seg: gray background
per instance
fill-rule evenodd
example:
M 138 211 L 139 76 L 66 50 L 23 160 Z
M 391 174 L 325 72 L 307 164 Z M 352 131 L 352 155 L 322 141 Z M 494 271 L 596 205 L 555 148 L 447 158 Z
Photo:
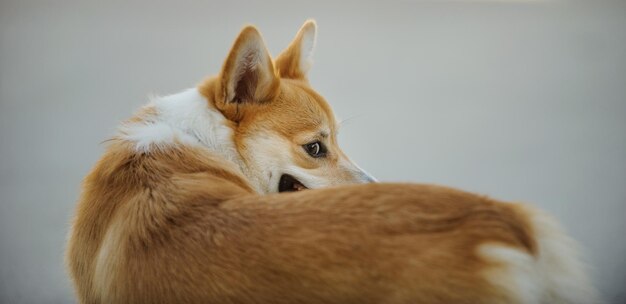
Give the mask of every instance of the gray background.
M 626 1 L 475 1 L 331 2 L 261 1 L 257 3 L 162 1 L 2 1 L 0 5 L 0 303 L 66 303 L 74 301 L 62 260 L 68 225 L 82 178 L 104 150 L 101 142 L 112 134 L 116 125 L 146 101 L 146 95 L 173 93 L 196 84 L 206 75 L 216 74 L 242 24 L 253 23 L 261 29 L 271 52 L 276 55 L 289 42 L 305 18 L 315 17 L 319 25 L 318 47 L 310 77 L 313 86 L 331 102 L 340 118 L 345 118 L 340 137 L 343 147 L 359 164 L 383 181 L 408 181 L 446 184 L 508 200 L 532 202 L 554 214 L 583 245 L 596 283 L 611 303 L 625 303 L 626 269 L 626 66 Z

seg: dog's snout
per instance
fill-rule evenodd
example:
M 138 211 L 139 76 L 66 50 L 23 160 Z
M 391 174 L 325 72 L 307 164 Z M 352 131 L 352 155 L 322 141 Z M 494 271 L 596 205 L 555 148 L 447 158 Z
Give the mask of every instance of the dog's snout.
M 367 173 L 365 173 L 364 179 L 366 183 L 374 183 L 378 182 L 378 180 L 372 176 Z
M 369 173 L 362 169 L 355 163 L 348 159 L 346 165 L 344 165 L 344 167 L 348 173 L 352 177 L 347 180 L 352 180 L 352 182 L 357 183 L 375 183 L 379 181 L 371 175 Z
M 378 182 L 377 179 L 372 176 L 368 173 L 364 171 L 361 171 L 360 173 L 362 182 L 365 183 L 374 183 Z

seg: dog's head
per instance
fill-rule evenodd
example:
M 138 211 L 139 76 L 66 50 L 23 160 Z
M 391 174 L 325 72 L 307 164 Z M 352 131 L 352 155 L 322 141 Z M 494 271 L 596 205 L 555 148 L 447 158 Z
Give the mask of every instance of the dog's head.
M 216 106 L 233 124 L 235 145 L 241 157 L 245 173 L 258 190 L 265 193 L 291 191 L 353 183 L 363 183 L 376 181 L 362 170 L 343 153 L 337 142 L 337 124 L 333 113 L 327 102 L 309 86 L 307 72 L 311 65 L 311 59 L 316 37 L 316 25 L 314 21 L 307 21 L 287 48 L 274 60 L 270 57 L 259 31 L 253 26 L 244 27 L 236 40 L 212 89 Z

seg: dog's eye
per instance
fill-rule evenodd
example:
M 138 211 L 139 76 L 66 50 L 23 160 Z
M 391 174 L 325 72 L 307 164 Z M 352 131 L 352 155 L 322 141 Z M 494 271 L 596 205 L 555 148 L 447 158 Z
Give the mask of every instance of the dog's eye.
M 318 141 L 310 143 L 304 145 L 303 147 L 308 154 L 312 157 L 317 158 L 322 157 L 326 155 L 326 150 L 323 144 Z

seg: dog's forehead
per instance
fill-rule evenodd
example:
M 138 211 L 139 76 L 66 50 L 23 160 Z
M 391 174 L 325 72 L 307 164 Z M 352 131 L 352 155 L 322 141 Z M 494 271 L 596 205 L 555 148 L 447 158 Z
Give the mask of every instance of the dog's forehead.
M 322 131 L 325 133 L 334 133 L 335 129 L 335 118 L 331 108 L 321 95 L 317 93 L 305 83 L 293 81 L 284 81 L 281 85 L 281 92 L 276 100 L 273 101 L 274 104 L 268 107 L 269 113 L 267 113 L 270 119 L 275 123 L 281 125 L 283 130 L 287 125 L 289 130 L 293 132 L 316 131 Z

